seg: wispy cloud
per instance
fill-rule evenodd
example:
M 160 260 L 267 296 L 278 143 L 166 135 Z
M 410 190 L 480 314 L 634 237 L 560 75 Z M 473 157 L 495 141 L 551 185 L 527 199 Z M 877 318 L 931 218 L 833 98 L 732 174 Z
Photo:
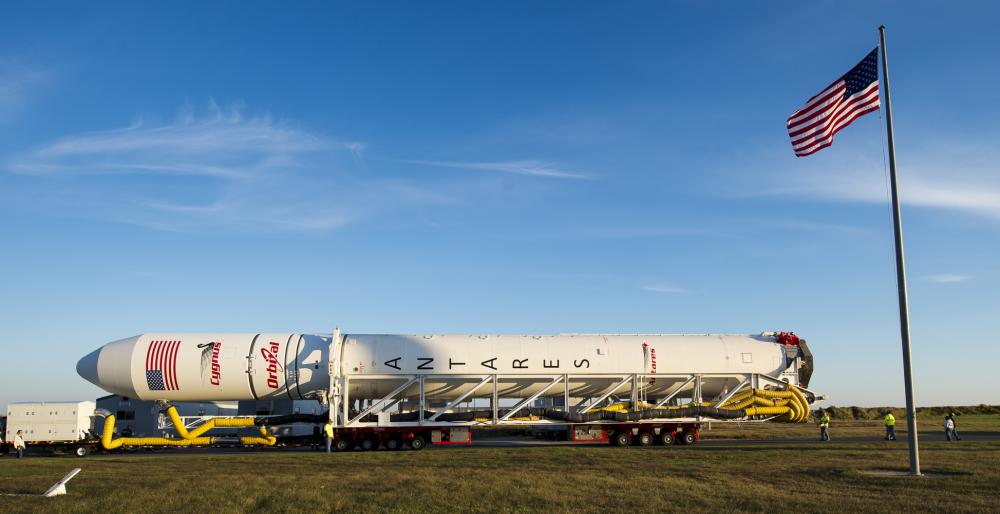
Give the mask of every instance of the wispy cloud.
M 963 282 L 969 280 L 971 277 L 965 275 L 953 274 L 938 274 L 936 275 L 930 275 L 922 278 L 928 281 L 940 284 L 947 284 Z
M 18 183 L 35 188 L 32 193 L 3 191 L 7 203 L 19 203 L 29 208 L 43 203 L 47 209 L 64 209 L 76 217 L 92 217 L 162 229 L 183 231 L 217 228 L 257 231 L 263 230 L 326 231 L 394 210 L 447 203 L 446 195 L 400 180 L 381 179 L 356 172 L 365 147 L 361 142 L 334 139 L 265 116 L 245 117 L 239 109 L 222 110 L 212 101 L 206 115 L 198 116 L 186 108 L 175 121 L 164 124 L 138 122 L 120 129 L 71 135 L 49 142 L 7 159 L 2 168 L 25 177 Z M 104 175 L 128 175 L 105 181 Z
M 164 125 L 151 125 L 140 121 L 122 129 L 68 136 L 40 146 L 11 160 L 6 167 L 9 171 L 25 174 L 89 173 L 104 174 L 173 174 L 239 178 L 279 168 L 294 167 L 300 157 L 311 153 L 344 150 L 357 153 L 363 149 L 363 143 L 332 140 L 274 121 L 267 117 L 244 118 L 240 110 L 233 108 L 226 113 L 211 101 L 208 116 L 197 118 L 187 108 L 176 122 Z
M 991 148 L 976 148 L 943 145 L 938 147 L 920 149 L 913 152 L 911 158 L 900 162 L 900 198 L 905 205 L 960 211 L 1000 221 L 1000 168 L 995 164 L 1000 158 L 1000 153 Z M 800 159 L 786 169 L 764 170 L 765 183 L 749 189 L 750 194 L 782 195 L 831 200 L 876 203 L 888 203 L 888 187 L 881 159 L 860 157 L 854 152 L 842 152 L 806 164 Z M 877 146 L 867 153 L 878 155 Z
M 662 294 L 672 294 L 685 293 L 689 292 L 688 290 L 683 288 L 660 284 L 654 284 L 650 285 L 645 285 L 639 286 L 639 289 L 644 291 Z
M 535 160 L 525 160 L 494 162 L 437 161 L 433 160 L 406 160 L 402 162 L 421 165 L 470 170 L 478 170 L 520 175 L 565 179 L 590 180 L 595 178 L 591 175 L 564 169 L 554 164 Z
M 52 73 L 37 67 L 30 66 L 8 59 L 0 58 L 0 122 L 8 121 L 23 109 L 33 95 L 43 86 L 51 81 Z

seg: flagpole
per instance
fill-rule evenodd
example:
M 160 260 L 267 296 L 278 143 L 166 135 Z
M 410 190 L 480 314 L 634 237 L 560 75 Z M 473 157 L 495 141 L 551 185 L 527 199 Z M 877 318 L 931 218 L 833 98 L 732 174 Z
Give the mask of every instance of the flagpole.
M 884 89 L 884 101 L 888 143 L 888 149 L 891 185 L 891 194 L 895 248 L 895 255 L 902 350 L 908 432 L 910 471 L 912 475 L 921 475 L 920 471 L 917 424 L 914 399 L 912 375 L 907 286 L 906 280 L 900 206 L 898 189 L 891 109 L 889 81 L 885 42 L 885 25 L 879 27 L 880 46 Z

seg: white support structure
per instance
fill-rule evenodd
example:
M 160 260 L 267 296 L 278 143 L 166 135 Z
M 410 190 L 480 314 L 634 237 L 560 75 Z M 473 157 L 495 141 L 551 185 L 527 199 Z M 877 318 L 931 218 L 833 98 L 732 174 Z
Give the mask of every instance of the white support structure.
M 530 420 L 514 420 L 517 413 L 542 396 L 563 398 L 564 409 L 583 414 L 599 408 L 603 402 L 617 393 L 630 395 L 633 400 L 641 393 L 642 385 L 651 380 L 676 382 L 661 396 L 649 398 L 649 402 L 655 402 L 651 409 L 660 409 L 677 397 L 701 404 L 705 386 L 724 393 L 718 393 L 716 404 L 725 401 L 747 387 L 785 389 L 788 383 L 768 375 L 731 373 L 717 374 L 527 374 L 429 374 L 370 374 L 341 376 L 332 381 L 339 391 L 339 399 L 331 402 L 331 408 L 338 409 L 336 428 L 425 426 L 440 427 L 502 425 L 564 425 L 571 422 L 550 419 Z M 367 390 L 358 386 L 368 381 L 382 381 L 394 380 L 401 384 L 384 397 L 368 399 L 367 407 L 353 411 L 350 407 L 350 389 Z M 429 402 L 434 398 L 428 394 L 427 384 L 443 382 L 466 384 L 466 389 L 430 414 Z M 464 412 L 459 405 L 471 399 L 489 400 L 489 408 L 472 409 L 481 413 L 476 420 L 442 421 L 440 417 L 449 412 Z M 415 415 L 409 421 L 394 421 L 386 417 L 379 422 L 364 420 L 371 414 L 383 413 L 398 404 L 402 404 Z M 572 405 L 574 387 L 587 382 L 603 385 L 596 392 L 580 398 L 577 406 Z M 723 421 L 700 416 L 685 418 L 669 417 L 669 412 L 664 409 L 664 418 L 644 419 L 639 422 L 680 422 Z M 531 394 L 506 397 L 502 386 L 506 383 L 533 384 Z M 807 396 L 817 397 L 811 390 L 803 389 Z M 595 421 L 590 424 L 607 424 L 615 421 Z M 500 407 L 505 401 L 511 408 Z M 640 409 L 633 401 L 632 409 Z
M 499 421 L 506 421 L 518 411 L 535 400 L 551 388 L 562 380 L 563 376 L 557 376 L 541 389 L 532 395 L 520 402 L 514 407 L 507 412 L 504 416 L 499 419 Z
M 675 398 L 690 384 L 695 380 L 695 376 L 690 376 L 686 381 L 676 386 L 672 392 L 665 396 L 661 399 L 654 405 L 653 409 L 659 408 L 663 406 L 669 401 Z
M 452 409 L 458 405 L 487 383 L 493 379 L 494 375 L 488 375 L 481 380 L 478 384 L 452 401 L 429 418 L 429 421 L 434 421 L 442 414 Z
M 389 402 L 394 400 L 396 396 L 411 386 L 414 382 L 421 381 L 420 389 L 421 395 L 421 400 L 420 405 L 424 405 L 422 376 L 411 378 L 398 387 L 385 397 L 371 403 L 369 407 L 353 418 L 348 421 L 346 425 L 352 425 L 375 410 L 377 414 L 383 411 Z
M 604 393 L 593 401 L 588 405 L 579 411 L 580 415 L 586 413 L 598 405 L 612 395 L 617 390 L 623 386 L 628 382 L 634 379 L 636 375 L 626 375 L 617 383 L 606 389 Z

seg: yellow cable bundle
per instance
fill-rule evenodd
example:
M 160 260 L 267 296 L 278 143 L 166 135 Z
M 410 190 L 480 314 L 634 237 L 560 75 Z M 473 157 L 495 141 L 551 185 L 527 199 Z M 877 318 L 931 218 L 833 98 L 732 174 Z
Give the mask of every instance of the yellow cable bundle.
M 754 390 L 749 390 L 742 392 L 735 395 L 725 402 L 718 407 L 723 408 L 729 408 L 728 406 L 735 404 L 740 403 L 747 399 L 752 397 L 754 394 Z
M 199 437 L 213 428 L 239 428 L 255 426 L 253 417 L 209 419 L 190 431 L 185 428 L 175 407 L 171 406 L 166 410 L 170 420 L 181 439 L 161 438 L 123 438 L 113 439 L 113 433 L 115 418 L 112 414 L 106 418 L 101 441 L 103 448 L 111 450 L 125 445 L 144 446 L 186 446 L 209 445 L 214 443 L 215 437 Z M 273 446 L 277 440 L 275 436 L 268 434 L 266 427 L 260 427 L 261 436 L 249 436 L 240 438 L 241 443 L 246 444 Z
M 276 442 L 276 436 L 268 434 L 267 428 L 262 426 L 260 429 L 261 436 L 251 436 L 241 437 L 240 440 L 241 444 L 248 445 L 260 445 L 273 446 Z
M 171 406 L 167 409 L 167 413 L 178 434 L 185 439 L 189 439 L 198 437 L 210 430 L 214 428 L 241 428 L 254 426 L 254 420 L 252 417 L 232 418 L 215 418 L 204 422 L 189 432 L 184 426 L 175 407 Z
M 206 445 L 212 444 L 215 439 L 208 437 L 180 439 L 159 438 L 151 437 L 130 438 L 124 437 L 113 440 L 113 433 L 115 421 L 114 415 L 110 415 L 106 418 L 101 441 L 103 447 L 108 450 L 116 449 L 124 445 L 137 446 L 183 446 Z
M 745 410 L 747 416 L 764 415 L 775 415 L 786 414 L 790 411 L 789 407 L 753 407 Z

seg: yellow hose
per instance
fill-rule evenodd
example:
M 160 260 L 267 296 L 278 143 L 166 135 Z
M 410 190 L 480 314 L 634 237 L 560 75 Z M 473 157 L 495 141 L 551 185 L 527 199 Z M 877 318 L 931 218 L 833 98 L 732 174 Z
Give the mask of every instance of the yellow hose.
M 248 445 L 258 445 L 273 446 L 276 442 L 276 437 L 269 434 L 266 427 L 260 427 L 261 436 L 250 436 L 240 437 L 241 444 Z
M 115 417 L 111 415 L 107 416 L 104 427 L 101 441 L 104 448 L 110 450 L 126 445 L 131 446 L 185 446 L 208 445 L 213 444 L 217 438 L 200 436 L 214 428 L 239 428 L 255 426 L 254 418 L 250 417 L 234 418 L 214 418 L 202 423 L 192 430 L 188 432 L 174 406 L 168 406 L 167 413 L 176 431 L 180 435 L 181 439 L 165 438 L 124 438 L 113 439 L 113 433 Z M 273 446 L 277 441 L 276 437 L 268 433 L 266 427 L 260 427 L 261 436 L 252 436 L 240 437 L 240 443 L 248 445 L 258 445 Z
M 800 415 L 797 420 L 799 422 L 804 422 L 808 417 L 810 409 L 808 401 L 800 389 L 792 385 L 789 385 L 789 389 L 793 394 L 793 396 L 799 405 L 799 411 Z
M 786 414 L 790 411 L 790 407 L 753 407 L 745 410 L 746 416 L 765 415 L 775 415 Z
M 197 438 L 206 432 L 214 428 L 241 428 L 254 426 L 254 420 L 252 417 L 234 418 L 214 418 L 204 422 L 194 429 L 189 432 L 184 425 L 175 407 L 171 406 L 167 408 L 167 413 L 178 434 L 185 439 Z
M 181 439 L 146 437 L 135 438 L 131 437 L 124 437 L 113 440 L 113 433 L 115 421 L 114 415 L 109 415 L 106 419 L 101 439 L 102 445 L 105 449 L 110 450 L 123 446 L 184 446 L 209 445 L 214 442 L 214 438 L 208 437 Z

